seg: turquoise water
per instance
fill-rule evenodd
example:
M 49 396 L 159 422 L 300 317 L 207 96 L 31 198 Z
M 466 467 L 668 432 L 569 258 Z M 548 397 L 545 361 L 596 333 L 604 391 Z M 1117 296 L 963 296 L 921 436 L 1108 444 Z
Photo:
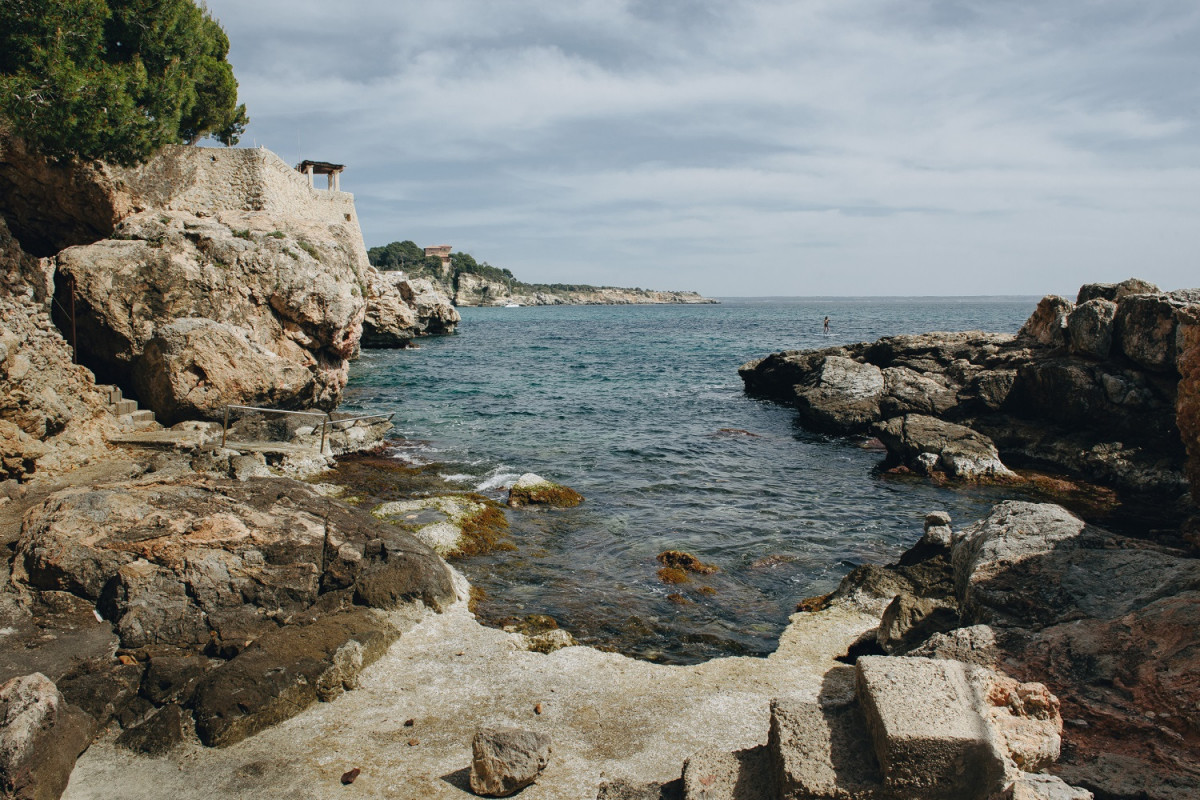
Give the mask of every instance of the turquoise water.
M 608 306 L 463 309 L 459 335 L 423 340 L 419 350 L 367 351 L 354 366 L 343 410 L 397 412 L 396 457 L 418 463 L 434 463 L 452 487 L 503 497 L 503 487 L 526 471 L 575 487 L 587 500 L 575 510 L 508 511 L 518 550 L 458 562 L 471 581 L 488 593 L 478 612 L 486 620 L 549 613 L 582 641 L 665 662 L 690 663 L 720 655 L 770 653 L 797 600 L 829 591 L 854 564 L 890 561 L 920 536 L 924 513 L 943 508 L 960 524 L 979 517 L 1003 492 L 954 490 L 871 474 L 882 455 L 850 440 L 799 430 L 789 409 L 745 397 L 737 369 L 743 362 L 783 349 L 814 348 L 932 330 L 1016 331 L 1036 306 L 1036 298 L 872 298 L 794 299 L 730 299 L 716 306 Z M 671 587 L 658 580 L 656 555 L 665 549 L 682 549 L 720 568 L 716 574 Z M 831 317 L 832 336 L 820 334 L 824 316 Z

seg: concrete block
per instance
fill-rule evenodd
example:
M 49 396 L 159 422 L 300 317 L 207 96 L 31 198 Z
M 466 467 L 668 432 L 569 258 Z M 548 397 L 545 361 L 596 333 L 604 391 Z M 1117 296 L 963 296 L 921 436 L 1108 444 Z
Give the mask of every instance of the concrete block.
M 759 746 L 734 752 L 715 750 L 703 751 L 687 759 L 683 771 L 684 800 L 759 800 L 776 796 L 773 785 L 770 755 L 766 746 Z
M 772 755 L 779 800 L 840 800 L 851 797 L 861 800 L 882 796 L 881 774 L 862 711 L 857 703 L 821 704 L 788 699 L 777 699 L 771 703 L 771 719 L 768 747 Z
M 983 704 L 967 677 L 966 665 L 956 661 L 872 656 L 860 658 L 857 663 L 857 694 L 868 725 L 885 786 L 894 792 L 918 794 L 926 800 L 981 800 L 1002 789 L 1005 769 L 1000 746 L 985 720 Z

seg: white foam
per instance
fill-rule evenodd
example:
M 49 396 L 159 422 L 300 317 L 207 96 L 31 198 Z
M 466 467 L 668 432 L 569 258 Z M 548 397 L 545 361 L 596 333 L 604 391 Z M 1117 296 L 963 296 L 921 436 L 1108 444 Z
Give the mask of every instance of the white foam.
M 520 477 L 520 473 L 506 472 L 497 472 L 476 486 L 475 491 L 482 492 L 501 489 L 512 484 Z
M 468 482 L 475 479 L 477 476 L 466 474 L 449 474 L 439 473 L 439 477 L 448 482 Z

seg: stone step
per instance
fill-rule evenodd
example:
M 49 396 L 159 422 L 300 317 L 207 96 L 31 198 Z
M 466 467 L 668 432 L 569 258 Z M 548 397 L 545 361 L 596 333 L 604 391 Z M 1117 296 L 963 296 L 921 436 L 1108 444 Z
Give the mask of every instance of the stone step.
M 771 754 L 765 744 L 755 747 L 734 752 L 715 750 L 705 750 L 685 760 L 683 771 L 684 800 L 764 800 L 777 796 L 774 785 Z
M 779 800 L 866 800 L 884 796 L 881 774 L 862 710 L 854 698 L 850 697 L 831 702 L 812 702 L 783 698 L 772 702 L 768 744 L 775 772 L 774 779 Z
M 983 706 L 966 672 L 967 666 L 957 661 L 902 657 L 863 656 L 856 662 L 857 696 L 869 730 L 885 788 L 898 794 L 913 794 L 929 800 L 984 800 L 1003 788 L 1005 768 L 1003 756 L 985 718 Z
M 122 399 L 111 405 L 112 412 L 118 416 L 132 414 L 138 410 L 138 402 L 131 400 Z

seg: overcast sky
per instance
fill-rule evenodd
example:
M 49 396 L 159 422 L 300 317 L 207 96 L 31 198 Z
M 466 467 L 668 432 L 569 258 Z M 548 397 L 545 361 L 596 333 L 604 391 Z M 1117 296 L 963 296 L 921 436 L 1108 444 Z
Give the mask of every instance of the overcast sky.
M 411 238 L 421 246 L 446 243 L 528 280 L 698 290 L 711 295 L 1072 294 L 1081 283 L 1140 276 L 1168 289 L 1200 285 L 1200 4 L 1193 0 L 820 0 L 762 1 L 602 0 L 207 0 L 231 39 L 231 58 L 251 120 L 243 145 L 265 145 L 293 164 L 305 157 L 347 164 L 341 188 L 354 193 L 367 246 Z

